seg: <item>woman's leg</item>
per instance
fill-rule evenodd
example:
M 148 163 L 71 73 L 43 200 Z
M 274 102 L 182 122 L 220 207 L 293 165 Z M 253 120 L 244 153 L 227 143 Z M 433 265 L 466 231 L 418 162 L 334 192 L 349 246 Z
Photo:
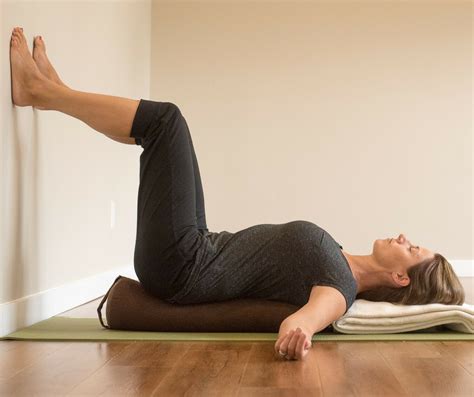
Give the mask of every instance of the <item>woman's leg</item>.
M 178 107 L 172 103 L 130 99 L 76 91 L 51 81 L 42 75 L 32 58 L 22 32 L 15 28 L 11 43 L 12 87 L 12 101 L 18 106 L 38 106 L 63 112 L 81 120 L 99 132 L 120 138 L 132 137 L 144 149 L 140 157 L 140 182 L 138 196 L 136 242 L 134 259 L 137 276 L 148 291 L 164 298 L 173 296 L 196 275 L 200 264 L 212 250 L 210 243 L 198 229 L 196 214 L 196 185 L 189 131 Z
M 137 145 L 136 141 L 132 138 L 120 137 L 110 136 L 112 135 L 103 134 L 106 136 L 112 140 L 113 140 L 120 143 L 133 145 Z
M 147 290 L 159 294 L 160 298 L 168 298 L 174 295 L 196 276 L 199 266 L 211 250 L 210 243 L 198 229 L 206 229 L 203 209 L 199 227 L 196 215 L 196 204 L 204 202 L 197 200 L 194 160 L 189 130 L 181 111 L 175 104 L 167 102 L 158 102 L 141 99 L 132 127 L 131 135 L 144 149 L 140 157 L 140 182 L 138 196 L 137 230 L 134 260 L 137 276 Z
M 54 82 L 65 87 L 69 88 L 61 79 L 55 68 L 53 66 L 46 52 L 46 45 L 44 39 L 40 36 L 36 36 L 33 41 L 32 57 L 41 73 L 49 80 Z M 136 145 L 135 139 L 127 137 L 120 137 L 104 134 L 106 136 L 112 140 L 125 144 L 129 144 Z
M 125 98 L 114 96 L 77 91 L 56 83 L 43 75 L 30 54 L 24 34 L 19 28 L 15 28 L 12 34 L 11 43 L 12 98 L 14 104 L 18 106 L 38 106 L 47 110 L 56 110 L 81 120 L 97 131 L 107 135 L 123 138 L 129 137 L 132 123 L 138 106 L 139 100 Z
M 32 106 L 38 105 L 48 110 L 56 110 L 76 118 L 82 121 L 97 131 L 110 136 L 114 136 L 118 138 L 126 138 L 130 137 L 131 126 L 139 103 L 139 100 L 125 98 L 107 95 L 83 92 L 64 87 L 49 81 L 43 83 L 42 88 L 37 91 L 33 101 Z
M 196 199 L 196 213 L 197 225 L 198 229 L 208 231 L 206 220 L 205 211 L 205 204 L 201 178 L 200 173 L 198 162 L 195 152 L 189 128 L 186 121 L 183 116 L 183 120 L 185 124 L 189 143 L 191 150 L 193 165 L 195 185 Z

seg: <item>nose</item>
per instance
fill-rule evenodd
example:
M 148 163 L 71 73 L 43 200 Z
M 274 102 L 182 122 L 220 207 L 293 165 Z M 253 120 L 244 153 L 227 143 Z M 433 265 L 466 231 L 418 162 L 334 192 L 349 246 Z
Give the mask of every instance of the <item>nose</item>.
M 400 234 L 398 237 L 398 242 L 403 243 L 406 239 L 405 235 L 404 234 Z

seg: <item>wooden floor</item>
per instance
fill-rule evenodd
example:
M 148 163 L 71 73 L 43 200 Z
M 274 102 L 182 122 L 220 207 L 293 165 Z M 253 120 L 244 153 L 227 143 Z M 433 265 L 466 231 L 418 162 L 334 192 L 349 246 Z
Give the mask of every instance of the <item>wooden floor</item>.
M 216 396 L 309 396 L 474 396 L 473 351 L 470 342 L 316 342 L 304 361 L 283 361 L 274 356 L 271 343 L 223 342 L 46 342 L 1 341 L 0 346 L 0 396 L 94 396 L 98 395 L 177 396 L 185 395 Z
M 463 341 L 429 342 L 412 341 L 378 342 L 313 342 L 313 347 L 303 361 L 289 361 L 280 359 L 273 351 L 274 342 L 169 342 L 67 342 L 0 341 L 0 396 L 94 396 L 98 395 L 173 396 L 300 396 L 396 396 L 439 397 L 458 396 L 474 397 L 474 356 L 473 343 Z M 83 317 L 90 307 L 90 317 L 94 317 L 98 300 L 70 312 L 71 316 Z

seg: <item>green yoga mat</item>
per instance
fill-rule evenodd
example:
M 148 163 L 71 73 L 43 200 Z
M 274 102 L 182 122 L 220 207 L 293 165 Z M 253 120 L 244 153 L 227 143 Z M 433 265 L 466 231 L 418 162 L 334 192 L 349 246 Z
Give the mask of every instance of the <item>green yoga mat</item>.
M 260 333 L 186 332 L 149 332 L 112 330 L 103 328 L 97 318 L 76 318 L 56 316 L 14 332 L 0 339 L 23 340 L 94 340 L 98 341 L 107 340 L 162 340 L 209 341 L 276 341 L 278 333 Z M 329 332 L 322 332 L 314 334 L 312 340 L 317 341 L 357 341 L 424 340 L 474 340 L 474 335 L 461 333 L 446 329 L 441 332 L 424 332 L 423 330 L 396 334 L 382 334 L 352 335 Z

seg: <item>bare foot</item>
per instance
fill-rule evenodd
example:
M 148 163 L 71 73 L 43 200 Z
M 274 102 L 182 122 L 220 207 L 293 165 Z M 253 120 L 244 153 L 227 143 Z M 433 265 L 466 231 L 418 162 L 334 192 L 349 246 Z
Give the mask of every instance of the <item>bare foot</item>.
M 33 58 L 42 74 L 47 78 L 51 80 L 60 85 L 66 86 L 62 81 L 54 68 L 46 54 L 46 50 L 45 43 L 41 36 L 37 36 L 34 38 L 33 53 Z
M 10 57 L 11 67 L 12 89 L 12 100 L 15 105 L 21 107 L 33 105 L 35 94 L 39 88 L 44 78 L 33 59 L 30 53 L 25 37 L 21 28 L 14 28 L 11 37 Z

